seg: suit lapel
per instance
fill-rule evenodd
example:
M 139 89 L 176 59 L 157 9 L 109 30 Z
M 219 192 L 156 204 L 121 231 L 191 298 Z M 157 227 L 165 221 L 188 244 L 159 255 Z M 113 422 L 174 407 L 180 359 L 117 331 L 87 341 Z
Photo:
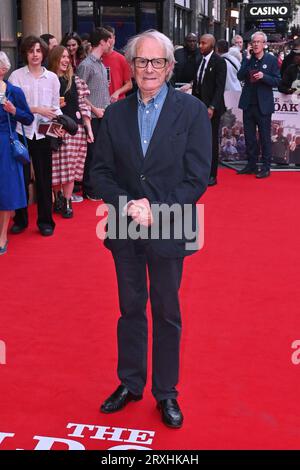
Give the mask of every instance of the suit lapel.
M 182 110 L 181 102 L 177 98 L 177 93 L 172 86 L 169 86 L 169 90 L 162 109 L 156 126 L 148 148 L 145 157 L 146 162 L 153 158 L 155 148 L 159 146 L 160 142 L 165 136 L 170 134 L 175 120 Z M 155 152 L 156 157 L 160 152 Z
M 208 70 L 214 66 L 215 59 L 214 54 L 215 53 L 213 53 L 210 58 L 208 62 L 207 67 L 206 67 L 204 76 L 203 80 L 208 77 L 207 72 L 210 71 Z

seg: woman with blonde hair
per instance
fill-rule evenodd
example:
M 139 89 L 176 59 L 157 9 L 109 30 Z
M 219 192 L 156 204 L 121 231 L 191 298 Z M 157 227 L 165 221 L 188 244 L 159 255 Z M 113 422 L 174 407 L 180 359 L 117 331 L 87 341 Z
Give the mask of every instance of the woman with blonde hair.
M 86 102 L 86 98 L 90 93 L 86 83 L 73 73 L 73 71 L 68 50 L 62 46 L 58 46 L 51 51 L 49 58 L 49 69 L 53 72 L 57 74 L 61 85 L 60 91 L 61 105 L 63 113 L 73 119 L 78 125 L 78 130 L 75 136 L 65 134 L 59 149 L 52 154 L 52 183 L 55 195 L 54 212 L 61 212 L 64 218 L 69 218 L 73 217 L 72 203 L 71 199 L 74 186 L 74 181 L 82 181 L 87 150 L 87 142 L 93 142 L 94 138 L 91 126 L 91 108 Z M 61 187 L 63 191 L 63 199 L 60 198 Z
M 18 162 L 12 155 L 10 137 L 10 124 L 14 140 L 18 139 L 15 129 L 18 122 L 24 125 L 29 125 L 33 122 L 34 117 L 29 108 L 23 91 L 18 87 L 14 86 L 5 80 L 4 77 L 11 68 L 10 62 L 7 56 L 4 52 L 0 51 L 0 255 L 4 255 L 7 251 L 7 234 L 9 222 L 12 212 L 17 209 L 25 207 L 27 203 L 22 163 Z

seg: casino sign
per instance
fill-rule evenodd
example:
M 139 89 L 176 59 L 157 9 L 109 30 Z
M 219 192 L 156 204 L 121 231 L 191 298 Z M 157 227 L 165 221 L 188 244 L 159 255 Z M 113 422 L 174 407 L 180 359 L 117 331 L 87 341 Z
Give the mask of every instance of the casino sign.
M 291 3 L 271 3 L 267 2 L 265 3 L 253 3 L 245 5 L 244 11 L 245 27 L 245 32 L 253 31 L 258 29 L 265 32 L 268 36 L 268 40 L 273 40 L 272 38 L 278 37 L 281 38 L 285 36 L 287 32 L 289 19 L 292 17 Z
M 291 10 L 291 6 L 288 2 L 287 4 L 269 3 L 266 5 L 259 3 L 255 4 L 253 3 L 245 5 L 245 18 L 248 20 L 252 19 L 253 20 L 259 19 L 284 18 L 290 18 L 292 15 Z

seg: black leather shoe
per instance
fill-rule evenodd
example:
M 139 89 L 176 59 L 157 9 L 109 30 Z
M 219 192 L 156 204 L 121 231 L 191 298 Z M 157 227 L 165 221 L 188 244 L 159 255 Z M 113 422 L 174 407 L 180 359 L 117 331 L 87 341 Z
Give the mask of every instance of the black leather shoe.
M 161 413 L 163 423 L 169 427 L 175 428 L 179 428 L 182 426 L 183 422 L 183 415 L 176 399 L 167 399 L 159 401 L 157 406 Z
M 62 208 L 63 204 L 63 195 L 61 191 L 57 192 L 59 193 L 54 194 L 54 198 L 53 211 L 55 213 L 61 213 Z
M 256 174 L 257 172 L 256 168 L 253 168 L 247 165 L 245 167 L 238 171 L 237 172 L 238 175 L 249 174 Z
M 68 219 L 73 218 L 73 214 L 72 203 L 71 199 L 66 199 L 64 196 L 63 198 L 63 202 L 61 211 L 62 215 L 62 217 Z
M 39 230 L 41 234 L 41 235 L 46 237 L 48 236 L 52 236 L 54 232 L 54 229 L 51 227 L 47 227 L 45 228 L 40 228 Z
M 212 177 L 212 175 L 209 179 L 208 186 L 213 186 L 217 184 L 217 179 L 216 177 Z
M 270 176 L 270 170 L 268 169 L 262 169 L 256 176 L 256 178 L 260 179 L 265 178 Z
M 135 395 L 130 392 L 125 385 L 120 385 L 117 389 L 108 399 L 104 401 L 99 410 L 104 413 L 111 413 L 116 412 L 120 410 L 126 406 L 129 402 L 134 401 L 139 401 L 144 397 L 141 395 Z
M 24 232 L 27 227 L 23 227 L 16 224 L 13 224 L 10 230 L 10 233 L 13 234 L 19 234 L 23 232 Z

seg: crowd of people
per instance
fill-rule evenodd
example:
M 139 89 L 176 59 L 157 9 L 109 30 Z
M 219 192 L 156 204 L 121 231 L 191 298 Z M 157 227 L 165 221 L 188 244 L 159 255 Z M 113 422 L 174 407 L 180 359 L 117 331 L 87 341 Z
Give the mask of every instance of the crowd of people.
M 102 194 L 97 192 L 94 180 L 94 168 L 96 164 L 96 141 L 101 129 L 104 114 L 109 105 L 125 98 L 135 87 L 132 70 L 123 54 L 114 50 L 115 32 L 111 26 L 106 25 L 81 37 L 75 32 L 65 34 L 60 45 L 55 37 L 48 33 L 39 37 L 31 36 L 23 39 L 20 51 L 24 66 L 12 72 L 7 81 L 3 79 L 11 67 L 8 58 L 2 51 L 0 56 L 2 96 L 1 116 L 3 133 L 9 134 L 7 112 L 11 115 L 13 135 L 27 145 L 32 164 L 21 167 L 19 162 L 14 162 L 15 172 L 11 177 L 27 196 L 26 203 L 17 198 L 16 203 L 7 202 L 9 189 L 2 179 L 6 181 L 7 164 L 1 169 L 0 206 L 0 254 L 7 253 L 8 216 L 3 214 L 14 212 L 14 222 L 9 231 L 14 234 L 22 233 L 28 226 L 28 210 L 29 186 L 34 173 L 38 216 L 37 221 L 38 229 L 43 236 L 52 236 L 55 228 L 53 212 L 61 214 L 63 218 L 68 219 L 74 216 L 73 203 L 88 198 L 92 200 L 101 200 Z M 175 47 L 174 71 L 169 82 L 182 92 L 191 93 L 206 105 L 212 129 L 212 161 L 209 186 L 217 185 L 218 160 L 240 160 L 241 156 L 248 159 L 247 165 L 238 174 L 255 173 L 258 178 L 270 176 L 270 162 L 275 148 L 278 159 L 278 149 L 272 140 L 271 117 L 274 109 L 272 88 L 277 87 L 283 94 L 299 93 L 300 73 L 300 39 L 295 40 L 290 53 L 282 60 L 267 51 L 267 39 L 263 32 L 256 32 L 245 50 L 243 38 L 237 34 L 232 40 L 231 46 L 225 39 L 216 41 L 213 35 L 189 33 L 186 37 L 183 47 Z M 243 110 L 243 128 L 237 130 L 220 128 L 221 118 L 225 111 L 224 94 L 227 90 L 241 92 L 240 106 Z M 60 115 L 68 116 L 76 126 L 76 132 L 72 135 L 62 126 L 55 127 L 50 137 L 42 129 L 41 123 L 59 119 Z M 18 118 L 20 110 L 16 106 L 13 96 L 17 89 L 23 90 L 26 105 L 32 114 L 33 120 L 25 123 Z M 288 151 L 297 158 L 299 137 L 293 136 Z M 263 168 L 258 173 L 257 164 L 259 149 L 262 153 Z M 9 145 L 2 142 L 2 153 L 9 154 Z M 25 138 L 21 125 L 25 124 Z
M 105 110 L 111 104 L 124 97 L 132 88 L 131 70 L 123 55 L 114 50 L 115 32 L 111 26 L 105 28 L 99 28 L 83 39 L 76 32 L 66 34 L 59 45 L 57 40 L 52 34 L 45 34 L 40 37 L 33 36 L 25 37 L 21 44 L 20 53 L 24 65 L 11 73 L 7 80 L 3 80 L 11 68 L 9 59 L 3 51 L 0 56 L 1 111 L 0 208 L 0 254 L 6 254 L 8 243 L 8 230 L 10 215 L 14 212 L 14 220 L 9 232 L 16 235 L 23 232 L 28 227 L 28 214 L 29 186 L 34 176 L 38 217 L 37 226 L 42 236 L 50 236 L 54 233 L 55 225 L 52 212 L 61 214 L 66 220 L 74 216 L 72 202 L 82 202 L 83 197 L 100 201 L 101 195 L 93 193 L 93 172 L 95 144 Z M 12 136 L 28 147 L 32 164 L 23 165 L 15 160 L 11 166 L 10 132 L 7 113 L 11 114 Z M 61 115 L 68 117 L 76 131 L 71 133 L 68 128 L 59 125 L 46 128 L 43 124 L 54 122 Z M 29 111 L 31 116 L 22 117 Z M 82 191 L 81 197 L 76 190 Z M 20 95 L 24 98 L 21 104 Z M 25 131 L 23 136 L 22 123 Z

